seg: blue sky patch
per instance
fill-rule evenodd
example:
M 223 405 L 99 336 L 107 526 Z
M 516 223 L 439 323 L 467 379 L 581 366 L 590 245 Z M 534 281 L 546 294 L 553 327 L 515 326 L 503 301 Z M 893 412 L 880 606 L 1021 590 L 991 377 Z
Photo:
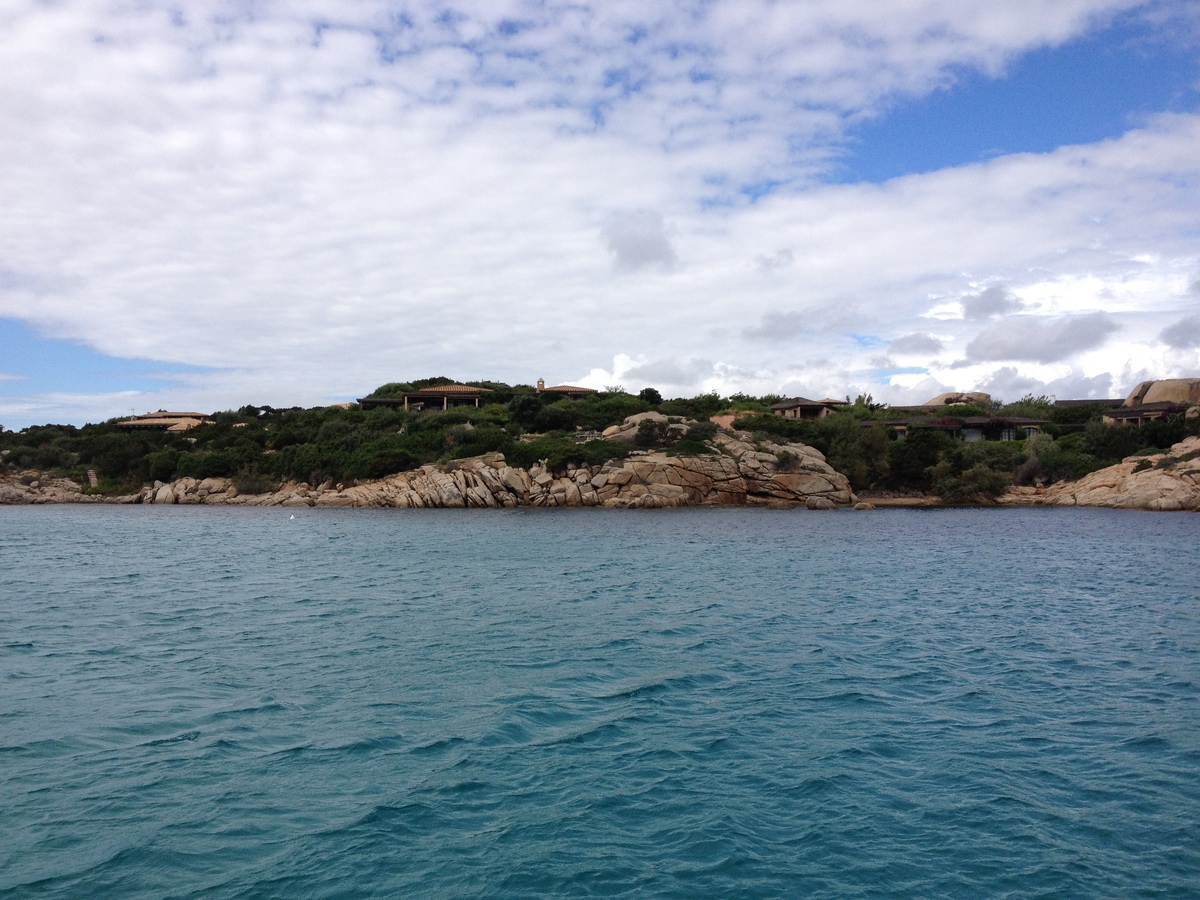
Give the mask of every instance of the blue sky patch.
M 836 182 L 878 182 L 906 174 L 924 173 L 1021 152 L 1048 152 L 1064 145 L 1089 143 L 1117 137 L 1159 112 L 1189 112 L 1200 108 L 1200 65 L 1195 48 L 1176 43 L 1143 23 L 1132 19 L 1059 47 L 1030 52 L 1012 62 L 1005 76 L 995 80 L 977 72 L 962 72 L 951 88 L 901 103 L 884 115 L 851 131 L 848 151 L 828 180 Z
M 40 337 L 27 323 L 9 318 L 0 318 L 0 376 L 0 396 L 25 396 L 55 392 L 78 393 L 110 393 L 124 391 L 158 391 L 178 383 L 171 375 L 211 371 L 203 367 L 110 357 L 73 341 Z
M 854 343 L 857 347 L 866 349 L 879 348 L 888 345 L 890 342 L 874 335 L 870 335 L 851 333 L 847 335 Z
M 887 384 L 893 376 L 897 375 L 912 374 L 929 374 L 930 370 L 926 367 L 918 366 L 906 366 L 902 367 L 880 368 L 872 370 L 871 375 L 873 383 L 880 384 Z

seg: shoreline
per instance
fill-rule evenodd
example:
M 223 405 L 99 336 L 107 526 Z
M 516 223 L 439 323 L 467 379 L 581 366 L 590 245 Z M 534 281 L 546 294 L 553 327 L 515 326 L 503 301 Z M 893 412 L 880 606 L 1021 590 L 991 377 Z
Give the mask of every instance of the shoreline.
M 827 510 L 846 509 L 1072 506 L 1169 511 L 1200 511 L 1200 436 L 1188 438 L 1163 453 L 1132 457 L 1071 482 L 1061 482 L 1045 487 L 1012 487 L 999 497 L 972 504 L 951 504 L 928 494 L 883 491 L 855 494 L 845 476 L 830 467 L 821 453 L 803 444 L 754 445 L 735 435 L 717 435 L 712 455 L 673 457 L 664 452 L 639 455 L 594 466 L 571 464 L 552 472 L 542 462 L 527 469 L 510 467 L 500 453 L 449 461 L 354 485 L 287 483 L 266 494 L 241 494 L 230 478 L 182 478 L 169 483 L 156 482 L 135 493 L 115 496 L 92 494 L 70 479 L 54 478 L 33 470 L 0 474 L 0 505 L 96 504 L 119 505 L 226 505 L 295 508 L 594 508 L 627 509 L 706 507 Z

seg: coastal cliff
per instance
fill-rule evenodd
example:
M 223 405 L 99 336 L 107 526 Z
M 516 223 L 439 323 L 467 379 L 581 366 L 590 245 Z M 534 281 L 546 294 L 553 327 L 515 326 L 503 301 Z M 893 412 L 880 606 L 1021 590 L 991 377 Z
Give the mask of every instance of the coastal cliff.
M 1046 488 L 1012 488 L 999 502 L 1009 505 L 1087 506 L 1160 511 L 1200 511 L 1200 437 L 1190 437 L 1172 446 L 1166 453 L 1128 457 L 1120 463 L 1094 472 L 1076 481 L 1058 483 Z
M 120 503 L 236 505 L 297 507 L 481 508 L 554 507 L 655 508 L 693 506 L 747 505 L 783 509 L 792 508 L 831 509 L 857 502 L 846 477 L 829 466 L 822 454 L 807 445 L 789 442 L 752 441 L 747 433 L 719 433 L 709 442 L 713 453 L 696 456 L 673 456 L 663 452 L 649 452 L 595 466 L 569 465 L 561 472 L 550 472 L 541 463 L 527 469 L 508 466 L 503 455 L 496 453 L 432 465 L 358 485 L 288 483 L 268 494 L 240 494 L 229 478 L 181 479 L 144 488 L 139 493 L 106 499 L 83 491 L 75 482 L 63 479 L 11 479 L 0 485 L 0 503 L 116 502 Z

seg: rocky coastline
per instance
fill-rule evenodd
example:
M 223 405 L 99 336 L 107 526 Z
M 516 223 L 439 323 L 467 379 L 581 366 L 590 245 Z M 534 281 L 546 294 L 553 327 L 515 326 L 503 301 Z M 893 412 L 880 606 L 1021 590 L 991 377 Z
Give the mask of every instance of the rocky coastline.
M 833 509 L 850 506 L 870 508 L 855 496 L 846 477 L 829 466 L 821 453 L 805 444 L 783 442 L 751 442 L 749 434 L 723 431 L 711 440 L 712 454 L 680 457 L 663 452 L 646 452 L 596 466 L 568 465 L 556 473 L 539 464 L 528 469 L 511 467 L 499 453 L 430 465 L 359 485 L 287 483 L 269 494 L 242 494 L 229 478 L 182 478 L 169 483 L 157 482 L 134 494 L 112 497 L 90 493 L 69 479 L 51 479 L 32 472 L 0 481 L 0 503 L 38 504 L 84 502 L 167 505 L 225 505 L 306 507 L 473 508 L 560 507 L 655 508 L 698 506 L 757 506 L 775 509 Z
M 1175 444 L 1165 453 L 1127 457 L 1120 463 L 1092 473 L 1076 481 L 1059 483 L 1043 488 L 1013 488 L 999 499 L 1002 505 L 1083 506 L 1158 511 L 1200 511 L 1200 436 L 1194 436 Z
M 75 482 L 32 471 L 0 474 L 0 504 L 107 503 L 111 504 L 276 506 L 281 507 L 442 508 L 592 507 L 625 509 L 712 506 L 749 506 L 773 509 L 828 509 L 942 505 L 936 498 L 925 496 L 856 496 L 845 476 L 832 469 L 816 449 L 799 443 L 753 441 L 748 433 L 721 431 L 710 441 L 711 455 L 681 456 L 647 451 L 597 466 L 568 465 L 561 471 L 549 471 L 543 463 L 526 469 L 509 466 L 499 453 L 435 464 L 358 485 L 287 483 L 270 493 L 243 494 L 229 478 L 182 478 L 169 483 L 158 482 L 130 495 L 108 496 L 86 490 Z M 992 503 L 1001 506 L 1083 506 L 1160 511 L 1200 511 L 1200 437 L 1190 437 L 1160 454 L 1134 456 L 1077 480 L 1040 488 L 1016 486 Z

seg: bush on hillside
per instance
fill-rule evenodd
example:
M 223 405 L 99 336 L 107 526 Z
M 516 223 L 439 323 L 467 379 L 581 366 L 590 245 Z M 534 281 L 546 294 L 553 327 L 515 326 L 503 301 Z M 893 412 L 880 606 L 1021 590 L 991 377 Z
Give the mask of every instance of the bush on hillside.
M 1011 481 L 1010 477 L 1005 473 L 994 470 L 984 463 L 978 463 L 959 474 L 954 474 L 954 465 L 945 459 L 932 468 L 930 476 L 933 489 L 945 500 L 952 502 L 969 502 L 998 497 L 1007 489 Z

